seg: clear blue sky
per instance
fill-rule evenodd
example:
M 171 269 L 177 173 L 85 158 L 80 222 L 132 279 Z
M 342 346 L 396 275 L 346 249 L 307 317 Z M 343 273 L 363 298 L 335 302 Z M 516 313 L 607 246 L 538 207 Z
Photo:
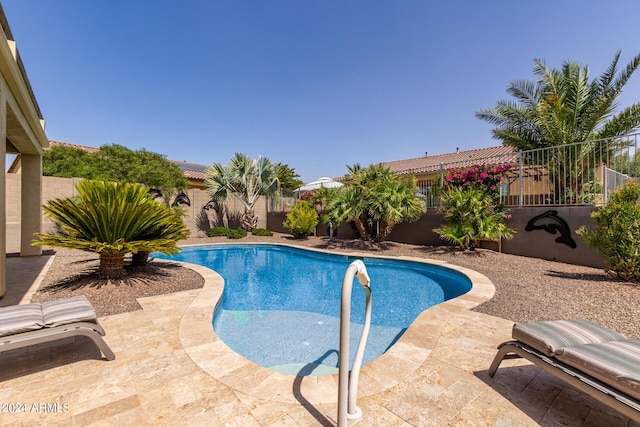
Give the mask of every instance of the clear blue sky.
M 592 78 L 602 72 L 621 48 L 623 67 L 640 51 L 640 4 L 639 0 L 437 1 L 227 0 L 136 0 L 3 0 L 3 6 L 43 114 L 49 139 L 93 146 L 116 143 L 135 149 L 145 148 L 173 159 L 200 163 L 227 162 L 237 151 L 293 166 L 304 181 L 343 175 L 347 164 L 367 164 L 456 151 L 500 145 L 490 136 L 491 125 L 474 118 L 475 110 L 494 106 L 499 99 L 510 99 L 505 90 L 511 80 L 532 78 L 533 59 L 539 58 L 556 68 L 569 58 L 590 66 Z M 640 71 L 629 84 L 621 100 L 622 107 L 640 101 Z

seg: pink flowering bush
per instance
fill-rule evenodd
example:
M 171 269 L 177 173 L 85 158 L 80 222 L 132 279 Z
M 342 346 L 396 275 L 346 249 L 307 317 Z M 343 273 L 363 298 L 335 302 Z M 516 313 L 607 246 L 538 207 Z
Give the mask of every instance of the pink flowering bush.
M 469 168 L 448 168 L 449 175 L 445 179 L 445 190 L 454 187 L 458 188 L 465 187 L 472 187 L 477 188 L 490 194 L 495 198 L 500 196 L 500 184 L 507 171 L 512 168 L 510 164 L 499 164 L 495 165 L 487 164 L 485 165 L 475 165 Z
M 451 168 L 447 169 L 449 173 L 445 178 L 445 191 L 454 188 L 472 188 L 480 190 L 491 197 L 494 202 L 495 214 L 509 220 L 511 216 L 500 202 L 500 190 L 501 180 L 512 167 L 510 164 L 486 164 L 484 165 L 475 165 L 468 168 Z
M 307 192 L 300 195 L 300 200 L 308 202 L 308 204 L 314 208 L 318 213 L 322 213 L 322 200 L 316 193 L 312 192 Z
M 492 165 L 475 165 L 469 168 L 448 169 L 449 174 L 445 177 L 445 190 L 441 197 L 443 204 L 440 211 L 447 223 L 434 229 L 442 238 L 458 245 L 463 249 L 472 250 L 484 239 L 493 240 L 512 237 L 514 230 L 507 228 L 504 222 L 510 215 L 500 202 L 500 184 L 507 171 L 512 167 L 508 164 Z

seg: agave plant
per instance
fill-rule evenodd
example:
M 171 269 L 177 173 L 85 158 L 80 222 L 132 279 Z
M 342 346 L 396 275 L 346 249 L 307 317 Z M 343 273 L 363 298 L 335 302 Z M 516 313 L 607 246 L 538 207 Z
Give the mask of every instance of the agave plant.
M 130 252 L 135 254 L 141 251 L 157 251 L 167 254 L 174 254 L 180 252 L 175 241 L 188 237 L 189 232 L 178 214 L 155 201 L 147 193 L 147 189 L 139 184 L 105 182 L 85 180 L 75 185 L 79 196 L 72 198 L 50 200 L 42 209 L 57 223 L 57 234 L 35 234 L 39 239 L 31 242 L 36 246 L 64 247 L 98 253 L 100 257 L 99 276 L 107 278 L 118 278 L 124 276 L 124 255 Z

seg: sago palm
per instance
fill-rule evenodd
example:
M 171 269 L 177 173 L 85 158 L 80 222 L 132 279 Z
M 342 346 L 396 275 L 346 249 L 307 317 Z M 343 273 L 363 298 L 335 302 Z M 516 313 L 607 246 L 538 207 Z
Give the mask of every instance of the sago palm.
M 138 184 L 105 182 L 85 180 L 75 185 L 79 196 L 72 198 L 50 200 L 42 209 L 57 223 L 57 234 L 35 234 L 40 240 L 34 240 L 31 244 L 41 246 L 64 247 L 98 253 L 100 257 L 99 273 L 101 277 L 119 278 L 125 275 L 124 266 L 124 255 L 129 252 L 136 253 L 140 251 L 158 251 L 168 254 L 178 253 L 177 240 L 188 237 L 189 232 L 178 214 L 155 201 L 147 193 L 148 189 Z
M 214 164 L 208 168 L 206 181 L 209 194 L 214 201 L 228 200 L 232 196 L 237 198 L 245 208 L 241 225 L 249 232 L 257 227 L 258 219 L 255 213 L 255 206 L 260 196 L 276 194 L 279 184 L 276 166 L 267 158 L 260 156 L 255 160 L 242 153 L 236 153 L 228 165 Z

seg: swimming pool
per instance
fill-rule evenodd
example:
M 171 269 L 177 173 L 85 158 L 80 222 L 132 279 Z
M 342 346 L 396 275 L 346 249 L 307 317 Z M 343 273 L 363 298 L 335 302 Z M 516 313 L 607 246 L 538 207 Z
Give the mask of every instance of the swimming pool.
M 255 363 L 286 374 L 322 375 L 336 372 L 338 359 L 340 294 L 343 275 L 347 267 L 355 258 L 344 255 L 330 254 L 285 246 L 255 245 L 212 245 L 184 248 L 182 253 L 171 258 L 208 267 L 218 272 L 225 280 L 224 293 L 215 310 L 213 327 L 221 340 L 235 351 Z M 471 289 L 471 283 L 467 276 L 449 268 L 417 262 L 364 257 L 372 282 L 373 304 L 372 325 L 364 359 L 364 364 L 382 354 L 395 342 L 422 311 L 431 306 L 463 294 Z M 364 291 L 355 281 L 353 286 L 351 348 L 355 349 L 361 332 L 364 315 Z

